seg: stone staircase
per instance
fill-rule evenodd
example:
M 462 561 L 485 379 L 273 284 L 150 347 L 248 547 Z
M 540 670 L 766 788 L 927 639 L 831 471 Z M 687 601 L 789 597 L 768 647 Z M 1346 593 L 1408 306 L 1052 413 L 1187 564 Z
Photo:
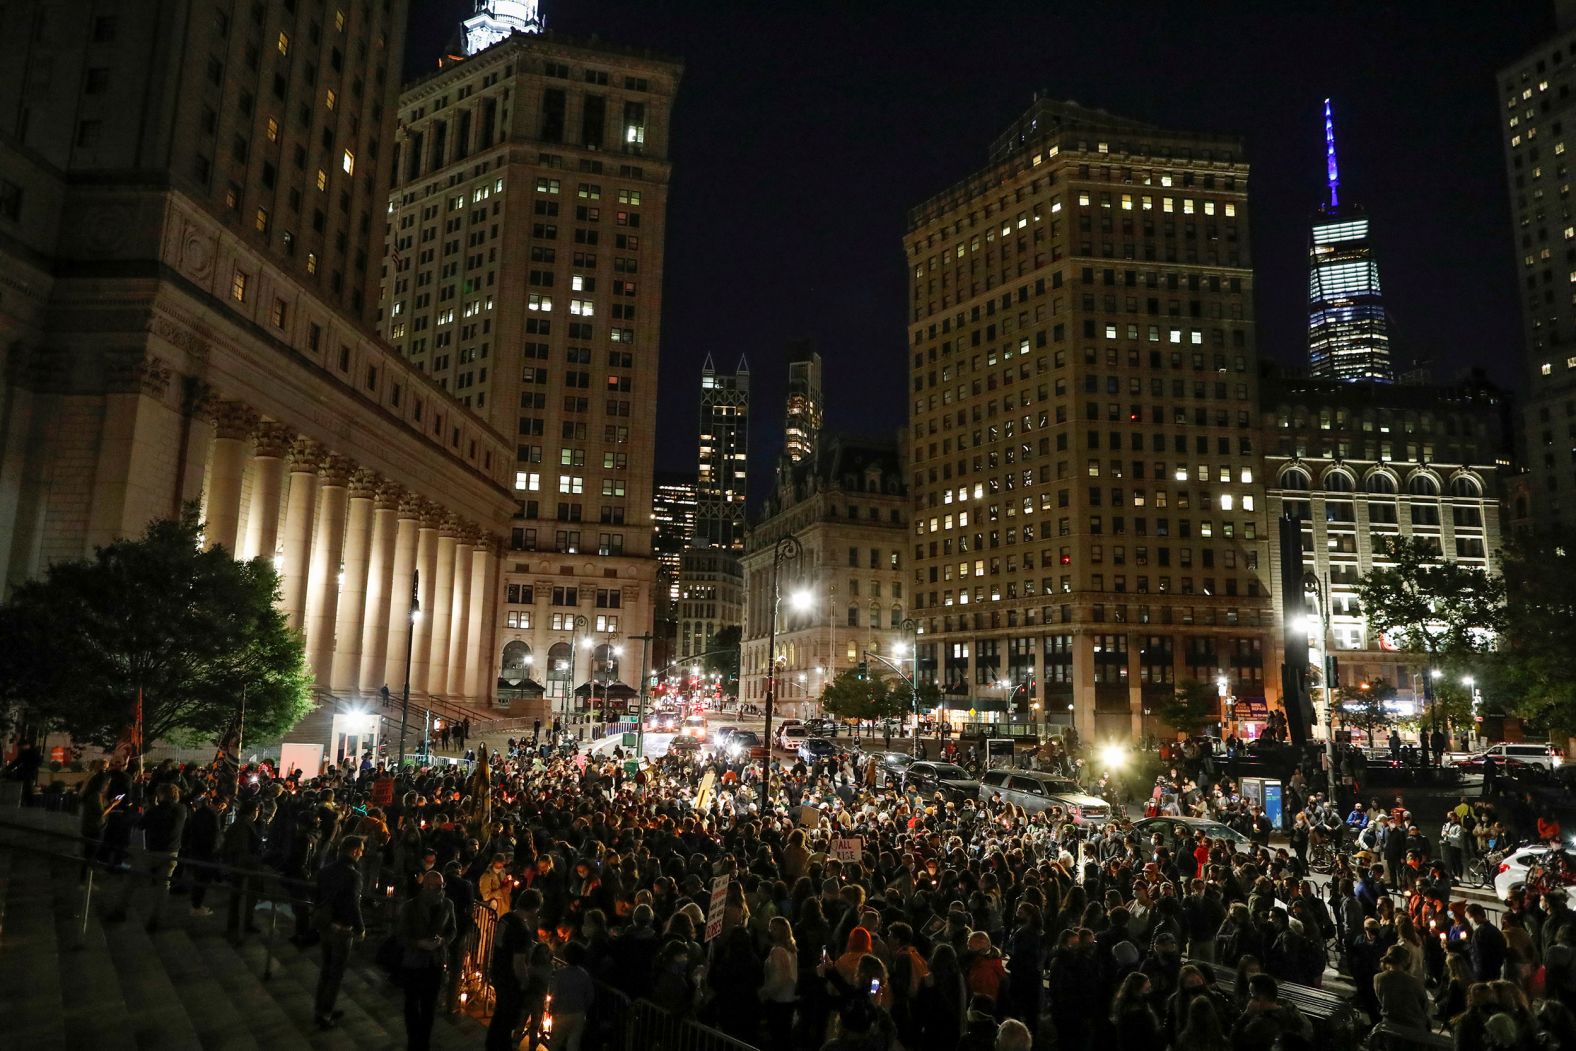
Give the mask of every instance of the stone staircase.
M 144 929 L 149 892 L 141 891 L 127 921 L 106 924 L 97 891 L 84 928 L 77 863 L 59 855 L 63 845 L 0 829 L 0 1033 L 0 1044 L 21 1048 L 170 1049 L 388 1048 L 405 1045 L 402 994 L 372 962 L 373 935 L 359 950 L 349 966 L 338 1002 L 345 1015 L 333 1030 L 318 1030 L 311 1015 L 320 957 L 316 949 L 300 950 L 288 941 L 290 922 L 282 915 L 271 946 L 255 934 L 237 947 L 223 935 L 224 894 L 217 889 L 208 897 L 214 916 L 191 918 L 185 897 L 171 897 L 161 928 L 151 933 Z M 469 1016 L 440 1013 L 431 1042 L 434 1048 L 476 1048 L 482 1043 L 483 1025 Z M 122 876 L 101 880 L 114 895 Z M 258 924 L 267 927 L 267 912 L 257 913 Z M 0 820 L 11 820 L 19 811 L 4 811 Z

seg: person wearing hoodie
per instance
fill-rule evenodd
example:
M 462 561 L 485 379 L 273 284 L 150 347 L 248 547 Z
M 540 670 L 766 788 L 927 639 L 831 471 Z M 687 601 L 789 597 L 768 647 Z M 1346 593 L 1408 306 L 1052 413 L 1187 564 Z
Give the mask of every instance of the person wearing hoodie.
M 447 947 L 456 934 L 456 923 L 452 904 L 444 892 L 444 877 L 437 870 L 430 870 L 422 876 L 419 892 L 405 903 L 400 911 L 399 929 L 403 945 L 402 970 L 408 1051 L 426 1051 L 430 1046 L 438 998 L 443 978 Z

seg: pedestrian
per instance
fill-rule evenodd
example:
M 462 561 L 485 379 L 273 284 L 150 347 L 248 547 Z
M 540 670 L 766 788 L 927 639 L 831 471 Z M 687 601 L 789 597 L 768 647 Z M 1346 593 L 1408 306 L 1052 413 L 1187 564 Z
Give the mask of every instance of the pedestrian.
M 539 916 L 542 906 L 542 894 L 534 888 L 527 888 L 515 896 L 512 910 L 500 919 L 495 932 L 490 975 L 496 998 L 494 1012 L 486 1037 L 486 1051 L 512 1051 L 516 1045 L 513 1034 L 525 1010 L 525 989 L 529 973 L 531 952 L 537 941 Z
M 436 870 L 430 870 L 422 875 L 419 891 L 405 903 L 400 912 L 399 929 L 402 940 L 402 972 L 408 1051 L 426 1051 L 430 1046 L 439 993 L 442 985 L 448 945 L 456 936 L 456 922 L 452 904 L 444 892 L 444 876 Z
M 586 970 L 587 948 L 583 942 L 576 940 L 569 943 L 564 950 L 564 965 L 554 972 L 551 985 L 552 1023 L 550 1046 L 552 1051 L 579 1051 L 585 1031 L 589 1010 L 595 999 L 595 988 L 590 973 Z
M 365 841 L 359 836 L 349 836 L 341 843 L 339 858 L 321 871 L 318 879 L 315 915 L 321 940 L 323 958 L 314 1001 L 314 1018 L 320 1029 L 331 1029 L 344 1014 L 335 1004 L 349 959 L 352 943 L 365 937 L 365 929 L 361 909 L 362 882 L 360 864 L 365 851 Z

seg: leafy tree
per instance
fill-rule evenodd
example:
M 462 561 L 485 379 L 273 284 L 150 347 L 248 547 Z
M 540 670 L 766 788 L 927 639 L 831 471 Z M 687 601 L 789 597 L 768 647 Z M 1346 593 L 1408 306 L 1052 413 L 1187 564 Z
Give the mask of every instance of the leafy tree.
M 1387 636 L 1401 650 L 1459 660 L 1466 655 L 1488 651 L 1504 626 L 1506 585 L 1502 579 L 1477 568 L 1465 566 L 1443 557 L 1434 546 L 1418 538 L 1392 537 L 1384 541 L 1375 557 L 1395 564 L 1374 569 L 1358 582 L 1358 596 L 1370 628 Z
M 857 671 L 850 669 L 842 672 L 824 687 L 821 700 L 827 712 L 838 719 L 878 720 L 901 717 L 909 712 L 911 700 L 907 682 L 872 672 L 866 679 L 861 679 Z
M 1190 736 L 1198 734 L 1208 727 L 1219 722 L 1221 713 L 1221 702 L 1218 690 L 1215 686 L 1189 679 L 1180 682 L 1176 691 L 1172 696 L 1155 704 L 1154 713 L 1173 728 Z
M 225 550 L 201 550 L 196 509 L 188 509 L 182 519 L 153 522 L 140 540 L 120 540 L 98 549 L 92 559 L 53 564 L 42 578 L 21 584 L 0 611 L 0 697 L 52 728 L 66 731 L 78 740 L 108 746 L 120 739 L 133 721 L 139 688 L 143 699 L 143 739 L 146 745 L 167 737 L 214 738 L 226 731 L 245 694 L 247 736 L 278 737 L 311 709 L 302 640 L 276 608 L 279 578 L 267 559 L 238 562 Z
M 708 653 L 703 662 L 706 672 L 719 674 L 720 680 L 724 693 L 736 695 L 739 675 L 739 657 L 742 629 L 737 625 L 724 628 L 711 637 L 708 644 Z
M 1507 593 L 1504 642 L 1486 669 L 1485 695 L 1510 711 L 1553 730 L 1576 731 L 1576 649 L 1569 636 L 1576 617 L 1576 531 L 1565 529 L 1512 537 L 1503 552 L 1502 567 Z
M 1381 677 L 1362 684 L 1342 686 L 1336 692 L 1334 706 L 1339 717 L 1345 722 L 1358 722 L 1364 726 L 1370 746 L 1374 744 L 1376 727 L 1389 726 L 1394 720 L 1392 714 L 1385 704 L 1396 695 L 1396 688 Z

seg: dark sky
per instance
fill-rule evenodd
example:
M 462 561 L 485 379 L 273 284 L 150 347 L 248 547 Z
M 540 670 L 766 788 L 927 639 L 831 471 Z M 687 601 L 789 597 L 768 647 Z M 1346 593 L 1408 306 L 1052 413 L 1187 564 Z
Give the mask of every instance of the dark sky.
M 1238 134 L 1248 143 L 1260 353 L 1295 363 L 1305 359 L 1307 219 L 1323 190 L 1321 99 L 1334 101 L 1344 201 L 1363 203 L 1371 214 L 1398 362 L 1431 356 L 1439 379 L 1481 365 L 1499 382 L 1519 387 L 1521 338 L 1494 73 L 1552 30 L 1552 14 L 1539 0 L 1498 3 L 1068 2 L 933 3 L 926 0 L 766 3 L 747 0 L 542 0 L 550 30 L 648 48 L 683 59 L 685 72 L 675 110 L 662 346 L 658 469 L 694 471 L 698 367 L 709 351 L 724 368 L 746 353 L 753 371 L 751 457 L 757 497 L 780 447 L 785 343 L 805 336 L 817 340 L 826 365 L 827 423 L 834 430 L 890 434 L 906 422 L 905 271 L 901 250 L 906 210 L 983 165 L 988 142 L 1027 108 L 1034 90 L 1171 127 Z M 468 0 L 414 0 L 407 68 L 425 72 L 472 3 Z

